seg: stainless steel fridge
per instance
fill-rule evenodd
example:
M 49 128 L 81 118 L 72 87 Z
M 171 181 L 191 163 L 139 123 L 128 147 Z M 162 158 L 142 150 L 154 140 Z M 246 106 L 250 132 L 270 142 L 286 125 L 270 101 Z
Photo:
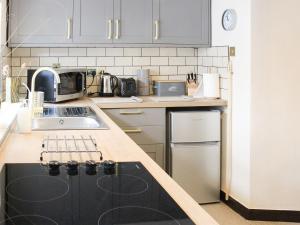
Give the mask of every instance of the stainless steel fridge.
M 221 124 L 220 111 L 213 110 L 211 111 L 172 111 L 168 113 L 168 122 L 169 126 L 168 133 L 168 150 L 167 155 L 168 171 L 174 180 L 180 185 L 199 203 L 210 203 L 219 201 L 220 193 L 220 160 L 221 156 L 220 151 L 220 128 Z

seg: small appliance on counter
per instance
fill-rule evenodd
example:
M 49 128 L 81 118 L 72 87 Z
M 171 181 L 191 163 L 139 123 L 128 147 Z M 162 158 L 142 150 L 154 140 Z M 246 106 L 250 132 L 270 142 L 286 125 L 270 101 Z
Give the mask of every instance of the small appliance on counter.
M 61 83 L 57 84 L 57 82 L 52 72 L 48 70 L 44 70 L 40 72 L 36 78 L 35 83 L 35 92 L 44 92 L 44 102 L 49 102 L 54 103 L 69 100 L 76 99 L 84 96 L 86 89 L 86 69 L 55 69 L 60 79 Z M 31 88 L 31 81 L 34 74 L 36 70 L 29 69 L 27 73 L 27 85 L 30 90 Z
M 150 85 L 149 74 L 150 70 L 148 69 L 141 69 L 137 70 L 137 89 L 138 87 L 137 94 L 140 96 L 146 96 L 150 95 Z
M 113 97 L 115 94 L 115 92 L 118 87 L 118 78 L 115 76 L 108 73 L 103 73 L 100 78 L 100 91 L 99 96 L 102 97 Z
M 169 80 L 159 80 L 157 81 L 153 81 L 153 94 L 156 96 L 181 96 L 186 95 L 186 83 L 185 81 Z
M 136 82 L 134 78 L 120 78 L 119 80 L 118 91 L 118 95 L 121 97 L 127 97 L 136 96 L 137 94 L 137 87 Z

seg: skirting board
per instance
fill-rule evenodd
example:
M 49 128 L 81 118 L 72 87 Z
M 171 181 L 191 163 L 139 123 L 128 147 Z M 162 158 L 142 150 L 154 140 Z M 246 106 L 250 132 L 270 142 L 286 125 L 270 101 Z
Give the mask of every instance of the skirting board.
M 249 209 L 234 199 L 230 197 L 228 201 L 225 200 L 225 194 L 222 190 L 220 193 L 221 200 L 231 208 L 246 219 L 249 220 L 270 221 L 292 222 L 300 222 L 300 211 L 280 210 L 275 210 L 255 209 Z

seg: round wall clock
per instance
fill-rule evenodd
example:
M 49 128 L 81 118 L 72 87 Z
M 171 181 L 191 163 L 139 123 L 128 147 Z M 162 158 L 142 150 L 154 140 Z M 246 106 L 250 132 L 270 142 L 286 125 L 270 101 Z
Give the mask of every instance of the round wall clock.
M 223 13 L 222 20 L 222 25 L 224 29 L 224 30 L 229 31 L 231 31 L 235 29 L 237 22 L 237 14 L 235 10 L 233 9 L 228 9 Z

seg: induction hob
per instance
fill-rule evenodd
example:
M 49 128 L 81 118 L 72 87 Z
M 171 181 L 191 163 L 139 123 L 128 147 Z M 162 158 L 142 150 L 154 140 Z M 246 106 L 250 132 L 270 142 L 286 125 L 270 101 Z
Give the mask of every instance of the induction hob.
M 70 171 L 64 166 L 53 166 L 54 171 L 50 171 L 49 166 L 44 166 L 40 164 L 5 164 L 1 178 L 2 182 L 1 209 L 2 219 L 1 217 L 0 225 L 111 225 L 115 224 L 156 225 L 189 225 L 194 224 L 177 204 L 144 167 L 141 163 L 137 162 L 116 163 L 114 168 L 104 168 L 103 164 L 92 167 L 87 167 L 86 164 L 79 164 L 77 171 Z

